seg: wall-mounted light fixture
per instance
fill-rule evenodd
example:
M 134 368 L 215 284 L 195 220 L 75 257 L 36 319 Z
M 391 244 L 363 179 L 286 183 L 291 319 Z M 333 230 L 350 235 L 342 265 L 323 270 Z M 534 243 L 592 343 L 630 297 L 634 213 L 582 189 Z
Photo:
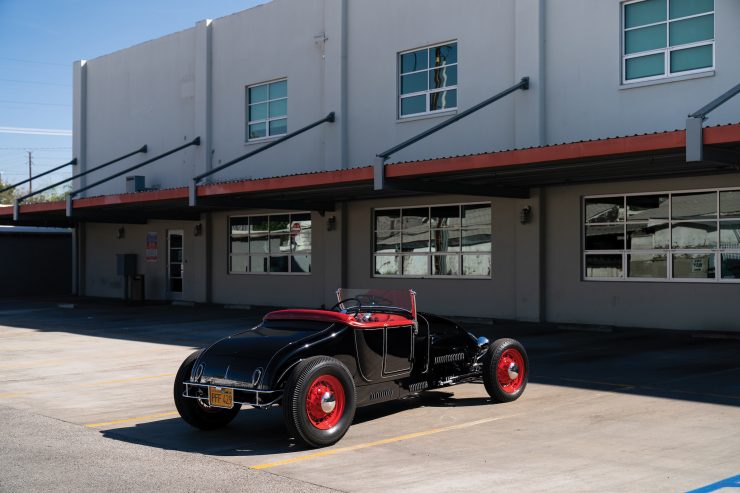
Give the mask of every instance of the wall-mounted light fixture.
M 531 205 L 529 205 L 521 209 L 520 214 L 520 222 L 522 225 L 530 223 L 532 218 L 532 209 Z
M 336 228 L 336 217 L 333 215 L 327 218 L 326 226 L 327 230 L 328 231 L 334 231 Z
M 123 239 L 125 236 L 125 231 L 124 227 L 118 227 L 116 231 L 116 238 L 119 239 Z
M 197 237 L 202 235 L 202 223 L 199 223 L 195 225 L 193 231 L 193 235 Z

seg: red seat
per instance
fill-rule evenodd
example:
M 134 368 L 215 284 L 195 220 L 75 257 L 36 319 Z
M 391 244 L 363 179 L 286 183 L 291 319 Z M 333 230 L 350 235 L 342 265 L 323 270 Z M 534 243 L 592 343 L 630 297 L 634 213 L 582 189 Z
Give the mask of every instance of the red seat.
M 354 314 L 347 314 L 333 311 L 323 310 L 297 309 L 289 309 L 287 310 L 280 310 L 271 312 L 264 316 L 264 320 L 295 320 L 316 321 L 330 323 L 340 323 L 360 329 L 367 328 L 381 328 L 385 326 L 392 326 L 390 327 L 409 325 L 412 321 L 400 315 L 383 313 L 373 313 L 369 321 L 358 320 Z

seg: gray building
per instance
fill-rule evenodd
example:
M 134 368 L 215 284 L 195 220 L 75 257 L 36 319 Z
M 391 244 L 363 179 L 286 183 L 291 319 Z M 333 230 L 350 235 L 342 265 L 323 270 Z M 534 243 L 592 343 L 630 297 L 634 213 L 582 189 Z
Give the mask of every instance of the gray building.
M 730 301 L 740 297 L 740 96 L 713 108 L 706 121 L 694 112 L 740 83 L 740 3 L 733 0 L 559 0 L 436 1 L 274 0 L 269 3 L 101 57 L 74 63 L 74 150 L 77 175 L 145 146 L 147 150 L 74 180 L 75 196 L 68 204 L 19 205 L 15 224 L 65 224 L 76 228 L 76 290 L 83 295 L 120 297 L 125 285 L 116 265 L 116 254 L 137 254 L 135 273 L 145 275 L 147 298 L 235 304 L 330 306 L 337 286 L 414 288 L 422 308 L 445 314 L 537 321 L 701 330 L 740 330 L 740 320 Z M 380 161 L 378 154 L 510 88 L 510 94 Z M 275 146 L 241 161 L 236 159 L 271 144 Z M 14 223 L 9 211 L 0 211 L 2 222 Z

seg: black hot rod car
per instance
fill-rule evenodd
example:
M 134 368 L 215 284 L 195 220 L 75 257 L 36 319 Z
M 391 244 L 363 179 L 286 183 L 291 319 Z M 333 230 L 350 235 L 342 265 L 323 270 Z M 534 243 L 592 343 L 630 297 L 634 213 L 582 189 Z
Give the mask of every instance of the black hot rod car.
M 523 345 L 512 339 L 500 339 L 492 343 L 483 337 L 477 338 L 450 320 L 426 313 L 417 313 L 414 291 L 350 290 L 340 289 L 337 293 L 339 301 L 331 310 L 281 310 L 268 313 L 259 325 L 221 340 L 189 356 L 181 365 L 174 382 L 174 399 L 179 414 L 190 425 L 206 430 L 224 427 L 235 417 L 242 405 L 258 407 L 282 406 L 286 425 L 290 433 L 308 446 L 317 447 L 334 444 L 346 433 L 358 407 L 406 397 L 423 391 L 481 379 L 494 402 L 514 401 L 523 393 L 528 377 L 528 359 Z

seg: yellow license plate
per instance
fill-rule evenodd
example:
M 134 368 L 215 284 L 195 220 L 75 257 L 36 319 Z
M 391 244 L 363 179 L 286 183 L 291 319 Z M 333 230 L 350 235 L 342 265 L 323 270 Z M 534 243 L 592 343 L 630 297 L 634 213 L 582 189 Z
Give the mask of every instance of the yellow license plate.
M 210 406 L 215 407 L 231 409 L 234 405 L 233 398 L 233 389 L 213 387 L 208 387 L 208 401 Z

